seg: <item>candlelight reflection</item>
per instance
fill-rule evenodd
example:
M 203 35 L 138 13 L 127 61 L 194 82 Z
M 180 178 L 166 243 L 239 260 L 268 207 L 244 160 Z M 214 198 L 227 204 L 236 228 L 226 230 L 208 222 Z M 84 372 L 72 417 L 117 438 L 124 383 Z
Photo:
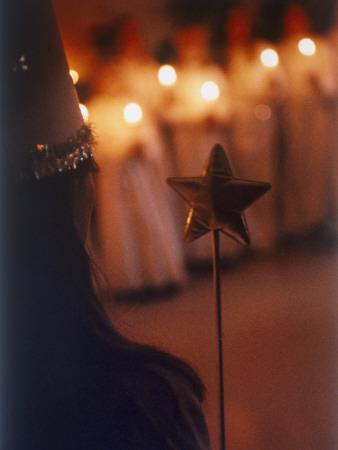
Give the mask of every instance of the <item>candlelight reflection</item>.
M 69 72 L 74 84 L 76 84 L 77 83 L 79 79 L 79 75 L 78 72 L 72 69 Z
M 264 121 L 268 120 L 271 118 L 272 112 L 269 106 L 261 104 L 262 105 L 257 105 L 254 110 L 254 113 L 257 118 L 258 119 Z
M 87 107 L 83 104 L 79 104 L 79 105 L 84 121 L 85 122 L 87 123 L 89 119 L 89 113 Z

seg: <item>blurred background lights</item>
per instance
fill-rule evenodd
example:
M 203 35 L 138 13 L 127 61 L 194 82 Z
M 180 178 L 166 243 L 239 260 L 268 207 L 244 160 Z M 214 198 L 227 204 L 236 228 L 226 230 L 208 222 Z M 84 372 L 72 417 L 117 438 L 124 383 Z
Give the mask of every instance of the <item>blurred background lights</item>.
M 176 72 L 174 68 L 170 65 L 165 65 L 161 66 L 158 72 L 158 78 L 161 84 L 166 85 L 171 85 L 175 83 L 176 79 Z
M 216 83 L 215 83 L 211 81 L 206 81 L 201 87 L 201 93 L 202 97 L 206 100 L 214 100 L 218 98 L 219 96 L 219 89 Z
M 134 124 L 138 123 L 141 120 L 142 116 L 142 110 L 140 106 L 138 104 L 134 103 L 128 103 L 124 109 L 124 116 L 125 120 L 129 123 Z
M 78 72 L 72 69 L 69 72 L 70 75 L 73 81 L 74 85 L 78 82 L 79 78 L 79 76 Z
M 270 108 L 267 105 L 263 104 L 259 104 L 261 105 L 257 105 L 254 109 L 254 114 L 257 119 L 263 121 L 269 120 L 271 116 L 272 113 Z
M 312 55 L 315 53 L 316 49 L 315 43 L 310 39 L 308 38 L 303 38 L 305 39 L 300 40 L 298 44 L 299 51 L 304 55 Z
M 80 109 L 84 122 L 88 122 L 89 117 L 89 113 L 87 107 L 83 104 L 79 104 Z
M 276 51 L 272 49 L 267 49 L 263 50 L 260 57 L 263 64 L 268 67 L 275 67 L 278 63 L 278 55 Z

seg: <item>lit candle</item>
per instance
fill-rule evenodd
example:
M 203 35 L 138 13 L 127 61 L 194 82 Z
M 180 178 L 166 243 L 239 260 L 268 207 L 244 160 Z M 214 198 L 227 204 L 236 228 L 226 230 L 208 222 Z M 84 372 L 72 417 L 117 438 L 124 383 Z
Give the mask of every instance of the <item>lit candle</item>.
M 216 83 L 212 81 L 208 81 L 202 84 L 200 92 L 202 97 L 206 100 L 210 101 L 215 100 L 219 97 L 219 89 Z
M 308 38 L 303 38 L 305 39 L 301 39 L 298 44 L 298 48 L 299 50 L 303 55 L 310 56 L 314 54 L 316 50 L 316 47 L 314 41 Z
M 125 106 L 124 111 L 124 117 L 127 123 L 132 124 L 137 124 L 142 118 L 142 110 L 140 106 L 136 103 L 130 103 Z
M 73 81 L 74 85 L 78 82 L 79 78 L 79 73 L 72 69 L 69 72 L 69 73 Z
M 260 57 L 262 64 L 267 67 L 273 67 L 277 66 L 279 59 L 278 55 L 276 51 L 272 49 L 266 49 L 262 51 Z
M 164 85 L 169 86 L 174 84 L 176 80 L 176 72 L 174 68 L 170 65 L 166 64 L 167 65 L 162 65 L 159 69 L 158 74 L 158 78 L 161 84 Z

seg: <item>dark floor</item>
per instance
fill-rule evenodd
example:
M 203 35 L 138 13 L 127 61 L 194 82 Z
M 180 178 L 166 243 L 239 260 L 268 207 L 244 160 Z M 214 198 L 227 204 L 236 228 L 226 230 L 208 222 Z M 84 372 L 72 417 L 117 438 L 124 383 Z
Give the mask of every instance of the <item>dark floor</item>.
M 226 443 L 229 450 L 338 450 L 338 276 L 338 252 L 331 250 L 300 250 L 280 251 L 276 256 L 249 259 L 233 269 L 226 268 L 222 273 L 222 290 Z M 210 273 L 191 276 L 186 286 L 178 292 L 173 292 L 162 297 L 124 302 L 120 300 L 110 312 L 115 323 L 127 336 L 142 342 L 155 344 L 189 361 L 200 374 L 207 387 L 205 410 L 214 450 L 219 449 L 218 382 L 216 324 L 216 311 L 212 277 Z

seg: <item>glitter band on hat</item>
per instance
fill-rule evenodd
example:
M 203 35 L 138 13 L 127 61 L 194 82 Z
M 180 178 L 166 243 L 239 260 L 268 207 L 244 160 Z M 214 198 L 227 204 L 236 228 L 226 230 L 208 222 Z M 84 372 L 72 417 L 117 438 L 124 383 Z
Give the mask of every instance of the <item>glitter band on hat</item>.
M 77 169 L 85 162 L 87 162 L 87 170 L 92 171 L 98 170 L 92 154 L 92 146 L 94 139 L 89 125 L 84 125 L 78 131 L 65 142 L 52 145 L 46 144 L 37 144 L 35 148 L 26 153 L 23 159 L 23 168 L 16 177 L 22 180 L 35 178 L 38 179 L 58 173 L 62 173 Z

